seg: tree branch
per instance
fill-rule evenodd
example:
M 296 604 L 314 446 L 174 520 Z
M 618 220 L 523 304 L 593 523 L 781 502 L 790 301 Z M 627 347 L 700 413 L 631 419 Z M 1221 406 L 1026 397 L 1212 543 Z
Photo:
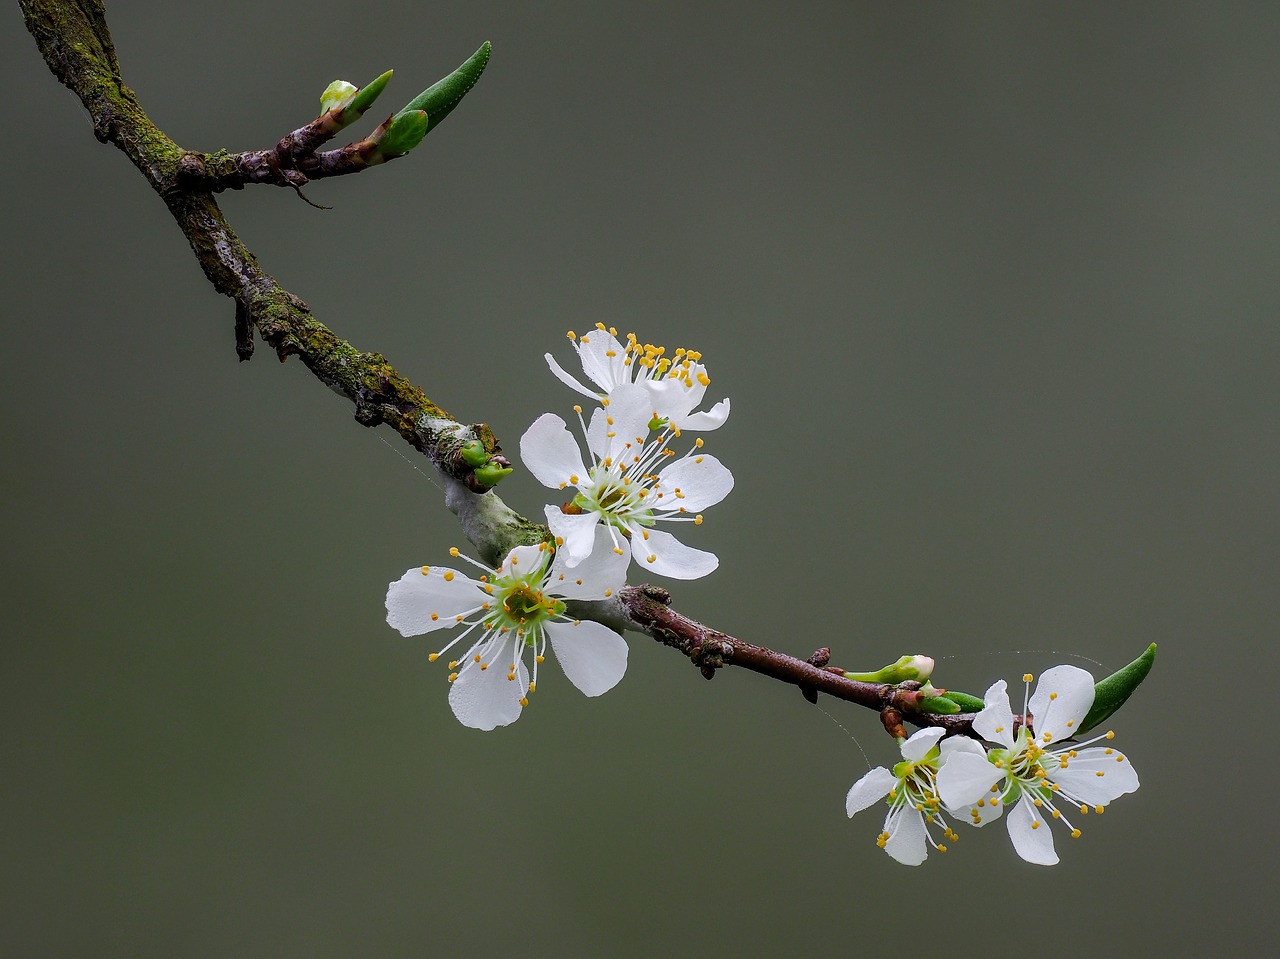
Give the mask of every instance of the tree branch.
M 548 528 L 517 515 L 477 478 L 473 455 L 463 458 L 462 447 L 479 442 L 491 463 L 506 465 L 495 437 L 485 424 L 462 425 L 393 368 L 381 354 L 360 351 L 315 319 L 306 305 L 263 270 L 226 221 L 212 194 L 250 182 L 273 182 L 296 187 L 313 178 L 357 171 L 369 165 L 361 144 L 317 155 L 313 151 L 334 133 L 333 110 L 285 138 L 272 150 L 249 154 L 198 154 L 184 151 L 153 124 L 123 81 L 99 0 L 20 0 L 26 23 L 53 74 L 80 98 L 91 118 L 96 137 L 121 149 L 165 202 L 214 289 L 235 300 L 235 344 L 241 361 L 252 357 L 254 328 L 282 361 L 296 355 L 326 386 L 354 402 L 356 420 L 367 427 L 387 423 L 433 463 L 445 481 L 446 504 L 458 517 L 466 536 L 490 565 L 495 565 L 515 546 L 549 540 Z M 891 733 L 902 734 L 902 720 L 967 733 L 974 714 L 938 715 L 919 710 L 919 683 L 877 684 L 852 681 L 815 654 L 808 662 L 739 640 L 689 619 L 669 607 L 670 595 L 657 586 L 628 586 L 609 602 L 580 604 L 580 614 L 618 628 L 642 632 L 684 653 L 709 680 L 723 666 L 738 666 L 799 687 L 812 702 L 819 692 L 878 711 Z

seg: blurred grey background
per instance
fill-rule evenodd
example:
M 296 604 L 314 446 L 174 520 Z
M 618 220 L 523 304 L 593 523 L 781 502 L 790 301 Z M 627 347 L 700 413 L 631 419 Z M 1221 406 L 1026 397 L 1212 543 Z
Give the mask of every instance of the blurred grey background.
M 1 38 L 9 143 L 4 162 L 4 635 L 0 690 L 0 953 L 12 956 L 570 956 L 832 955 L 952 943 L 964 953 L 1033 943 L 1037 955 L 1200 955 L 1258 946 L 1273 921 L 1275 747 L 1267 737 L 1280 601 L 1278 142 L 1280 8 L 1273 4 L 255 3 L 174 6 L 111 0 L 107 9 L 126 79 L 160 126 L 187 149 L 262 149 L 312 116 L 327 82 L 397 71 L 386 100 L 403 102 L 491 39 L 490 68 L 459 110 L 408 159 L 308 190 L 327 213 L 265 186 L 222 197 L 230 220 L 267 268 L 343 337 L 382 353 L 460 419 L 489 421 L 512 454 L 531 419 L 575 401 L 544 367 L 545 350 L 569 362 L 564 332 L 605 321 L 646 340 L 701 349 L 734 414 L 708 444 L 734 471 L 738 487 L 697 533 L 723 564 L 708 580 L 671 585 L 679 609 L 733 633 L 802 656 L 825 644 L 847 668 L 872 668 L 908 652 L 935 655 L 939 684 L 971 691 L 1064 661 L 1107 672 L 1159 642 L 1156 672 L 1114 724 L 1143 781 L 1045 869 L 1020 862 L 1001 827 L 974 832 L 914 872 L 876 850 L 877 812 L 846 820 L 842 796 L 856 777 L 897 754 L 871 713 L 823 701 L 860 745 L 788 687 L 729 670 L 709 684 L 674 653 L 635 636 L 627 679 L 602 699 L 586 701 L 554 669 L 518 724 L 486 735 L 458 727 L 447 708 L 445 671 L 383 623 L 385 584 L 462 540 L 437 491 L 296 362 L 235 361 L 232 305 L 209 287 L 161 203 L 117 150 L 96 143 L 77 101 L 51 78 L 11 4 Z M 512 506 L 536 515 L 546 494 L 527 474 L 501 487 Z

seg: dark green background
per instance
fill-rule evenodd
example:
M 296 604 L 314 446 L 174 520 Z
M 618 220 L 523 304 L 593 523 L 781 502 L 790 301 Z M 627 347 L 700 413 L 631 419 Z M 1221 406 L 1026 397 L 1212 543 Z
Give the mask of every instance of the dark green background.
M 1085 826 L 1053 870 L 1022 863 L 999 825 L 913 872 L 875 849 L 876 813 L 845 819 L 843 793 L 868 767 L 857 745 L 792 689 L 732 670 L 709 684 L 672 652 L 635 636 L 627 679 L 606 697 L 586 701 L 554 669 L 519 724 L 487 735 L 460 728 L 447 709 L 445 671 L 383 623 L 384 587 L 409 566 L 438 561 L 462 536 L 438 493 L 296 362 L 235 362 L 231 303 L 212 292 L 163 206 L 118 152 L 94 141 L 80 105 L 50 77 L 11 4 L 3 28 L 4 121 L 4 634 L 0 692 L 0 953 L 15 956 L 553 956 L 852 955 L 952 942 L 957 953 L 1196 955 L 1255 946 L 1274 919 L 1274 681 L 1280 530 L 1277 9 L 1274 4 L 518 4 L 110 3 L 108 11 L 126 78 L 160 127 L 191 150 L 263 148 L 313 115 L 320 91 L 337 76 L 361 83 L 394 66 L 390 99 L 403 102 L 492 39 L 489 71 L 461 107 L 410 159 L 308 190 L 326 213 L 266 186 L 224 195 L 223 208 L 265 267 L 357 347 L 380 351 L 459 419 L 489 421 L 512 454 L 530 420 L 575 401 L 543 366 L 544 350 L 569 358 L 563 332 L 602 320 L 651 341 L 701 349 L 734 415 L 709 441 L 738 483 L 695 536 L 723 559 L 714 577 L 673 587 L 679 608 L 721 628 L 802 656 L 830 644 L 840 665 L 867 669 L 917 650 L 940 658 L 939 684 L 972 690 L 1082 655 L 1113 669 L 1158 641 L 1156 672 L 1114 723 L 1144 785 Z M 897 755 L 872 714 L 826 701 L 877 765 Z M 501 487 L 513 507 L 537 514 L 545 491 L 523 473 Z

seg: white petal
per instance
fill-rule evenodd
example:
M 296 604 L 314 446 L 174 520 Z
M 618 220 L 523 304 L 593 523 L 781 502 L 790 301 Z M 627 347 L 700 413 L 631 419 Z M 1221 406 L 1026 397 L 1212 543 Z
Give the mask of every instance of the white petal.
M 692 413 L 682 418 L 676 425 L 679 429 L 693 432 L 702 431 L 710 431 L 716 429 L 726 421 L 730 411 L 730 402 L 727 398 L 715 404 L 709 411 Z
M 568 430 L 563 419 L 554 414 L 548 413 L 539 416 L 520 439 L 521 458 L 525 466 L 543 485 L 556 489 L 561 488 L 563 484 L 572 484 L 574 475 L 581 481 L 585 480 L 586 474 L 578 444 Z
M 600 393 L 591 390 L 582 385 L 577 379 L 562 369 L 558 363 L 551 354 L 547 352 L 544 356 L 553 374 L 569 387 L 582 394 L 598 401 L 600 397 Z
M 985 708 L 978 713 L 973 722 L 973 729 L 986 740 L 1000 743 L 1006 748 L 1012 748 L 1014 744 L 1013 723 L 1014 717 L 1010 706 L 1005 680 L 998 680 L 989 688 L 984 696 Z
M 678 460 L 663 470 L 654 486 L 656 501 L 650 503 L 656 508 L 676 510 L 682 508 L 691 513 L 696 513 L 721 501 L 733 489 L 734 481 L 731 472 L 714 457 L 706 454 L 696 454 Z
M 457 625 L 456 616 L 465 614 L 480 607 L 487 599 L 482 586 L 459 572 L 442 567 L 429 567 L 429 575 L 424 575 L 421 568 L 410 569 L 398 580 L 389 585 L 385 603 L 388 624 L 405 636 L 411 636 Z M 451 581 L 444 578 L 445 572 L 453 573 Z
M 544 514 L 551 532 L 556 539 L 564 541 L 557 547 L 557 556 L 561 557 L 564 567 L 573 568 L 590 556 L 595 542 L 595 528 L 600 525 L 598 516 L 594 513 L 572 514 L 565 514 L 558 507 L 549 505 L 544 508 Z M 619 540 L 624 539 L 619 534 Z
M 496 573 L 506 576 L 525 576 L 547 564 L 547 547 L 540 545 L 523 545 L 513 548 L 498 567 Z
M 940 745 L 940 765 L 944 765 L 952 756 L 967 753 L 985 757 L 986 751 L 978 742 L 971 738 L 961 735 L 945 738 Z
M 1053 838 L 1048 820 L 1041 816 L 1029 797 L 1025 793 L 1007 818 L 1008 830 L 1016 852 L 1025 860 L 1034 864 L 1049 865 L 1056 864 L 1059 860 L 1054 849 Z
M 1051 763 L 1047 768 L 1049 779 L 1062 787 L 1062 791 L 1091 806 L 1104 806 L 1120 796 L 1135 791 L 1140 786 L 1136 772 L 1125 756 L 1107 748 L 1081 749 L 1074 758 L 1068 758 L 1066 767 L 1054 768 Z
M 937 785 L 940 798 L 948 808 L 958 809 L 972 804 L 991 795 L 991 787 L 1005 777 L 1005 773 L 987 760 L 985 755 L 967 752 L 952 753 L 940 768 L 937 777 Z
M 694 379 L 694 387 L 687 387 L 680 381 L 673 378 L 664 378 L 646 381 L 644 385 L 648 388 L 656 412 L 660 417 L 669 419 L 679 428 L 683 429 L 682 423 L 691 410 L 701 401 L 705 388 Z
M 567 550 L 557 551 L 547 582 L 547 589 L 551 595 L 572 599 L 592 600 L 605 598 L 623 586 L 630 561 L 630 549 L 623 545 L 620 552 L 615 551 L 615 543 L 605 525 L 596 523 L 594 527 L 594 544 L 590 555 L 573 567 L 569 567 Z M 623 538 L 619 535 L 619 543 Z
M 891 835 L 884 848 L 891 857 L 902 864 L 915 866 L 924 862 L 927 857 L 926 829 L 922 814 L 911 806 L 902 806 L 893 822 L 886 822 L 886 829 Z
M 945 730 L 940 727 L 928 727 L 919 730 L 903 742 L 900 747 L 903 758 L 913 762 L 920 760 L 930 751 L 945 734 Z
M 549 622 L 544 625 L 556 658 L 565 674 L 576 687 L 589 697 L 599 696 L 613 687 L 622 679 L 627 667 L 628 645 L 622 637 L 604 625 L 591 621 L 580 621 L 575 623 Z
M 517 664 L 516 680 L 507 680 L 510 661 L 514 654 L 510 642 L 504 642 L 487 670 L 481 670 L 476 663 L 469 667 L 450 686 L 449 703 L 457 719 L 464 725 L 475 729 L 488 730 L 512 723 L 519 718 L 522 709 L 520 701 L 528 687 L 528 675 L 523 663 Z
M 627 451 L 627 444 L 631 444 L 633 455 L 638 440 L 647 440 L 650 432 L 649 424 L 653 418 L 653 404 L 648 392 L 642 385 L 624 384 L 611 392 L 608 397 L 609 403 L 605 409 L 612 422 L 608 424 L 608 431 L 613 433 L 605 455 L 618 459 Z
M 897 778 L 885 767 L 875 767 L 853 784 L 846 797 L 846 812 L 849 817 L 883 799 L 897 782 Z
M 584 373 L 606 393 L 612 392 L 620 383 L 629 381 L 628 368 L 624 366 L 625 348 L 611 335 L 606 331 L 595 329 L 580 336 L 577 341 L 579 357 L 583 365 Z
M 712 553 L 689 547 L 679 542 L 674 536 L 658 530 L 651 529 L 633 529 L 632 552 L 639 567 L 643 570 L 676 579 L 689 580 L 699 578 L 713 572 L 718 566 L 718 558 Z
M 1095 694 L 1094 680 L 1089 672 L 1076 666 L 1060 665 L 1047 670 L 1042 674 L 1029 702 L 1028 709 L 1032 715 L 1037 741 L 1042 744 L 1068 738 L 1078 730 L 1080 722 L 1092 706 Z

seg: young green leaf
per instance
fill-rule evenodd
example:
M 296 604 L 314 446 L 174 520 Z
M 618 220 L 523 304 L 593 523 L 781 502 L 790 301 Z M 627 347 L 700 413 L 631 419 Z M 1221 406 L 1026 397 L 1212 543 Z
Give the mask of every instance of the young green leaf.
M 1152 643 L 1136 660 L 1095 684 L 1095 697 L 1092 707 L 1083 719 L 1077 735 L 1082 734 L 1102 723 L 1124 704 L 1127 699 L 1148 674 L 1155 660 L 1156 644 Z

